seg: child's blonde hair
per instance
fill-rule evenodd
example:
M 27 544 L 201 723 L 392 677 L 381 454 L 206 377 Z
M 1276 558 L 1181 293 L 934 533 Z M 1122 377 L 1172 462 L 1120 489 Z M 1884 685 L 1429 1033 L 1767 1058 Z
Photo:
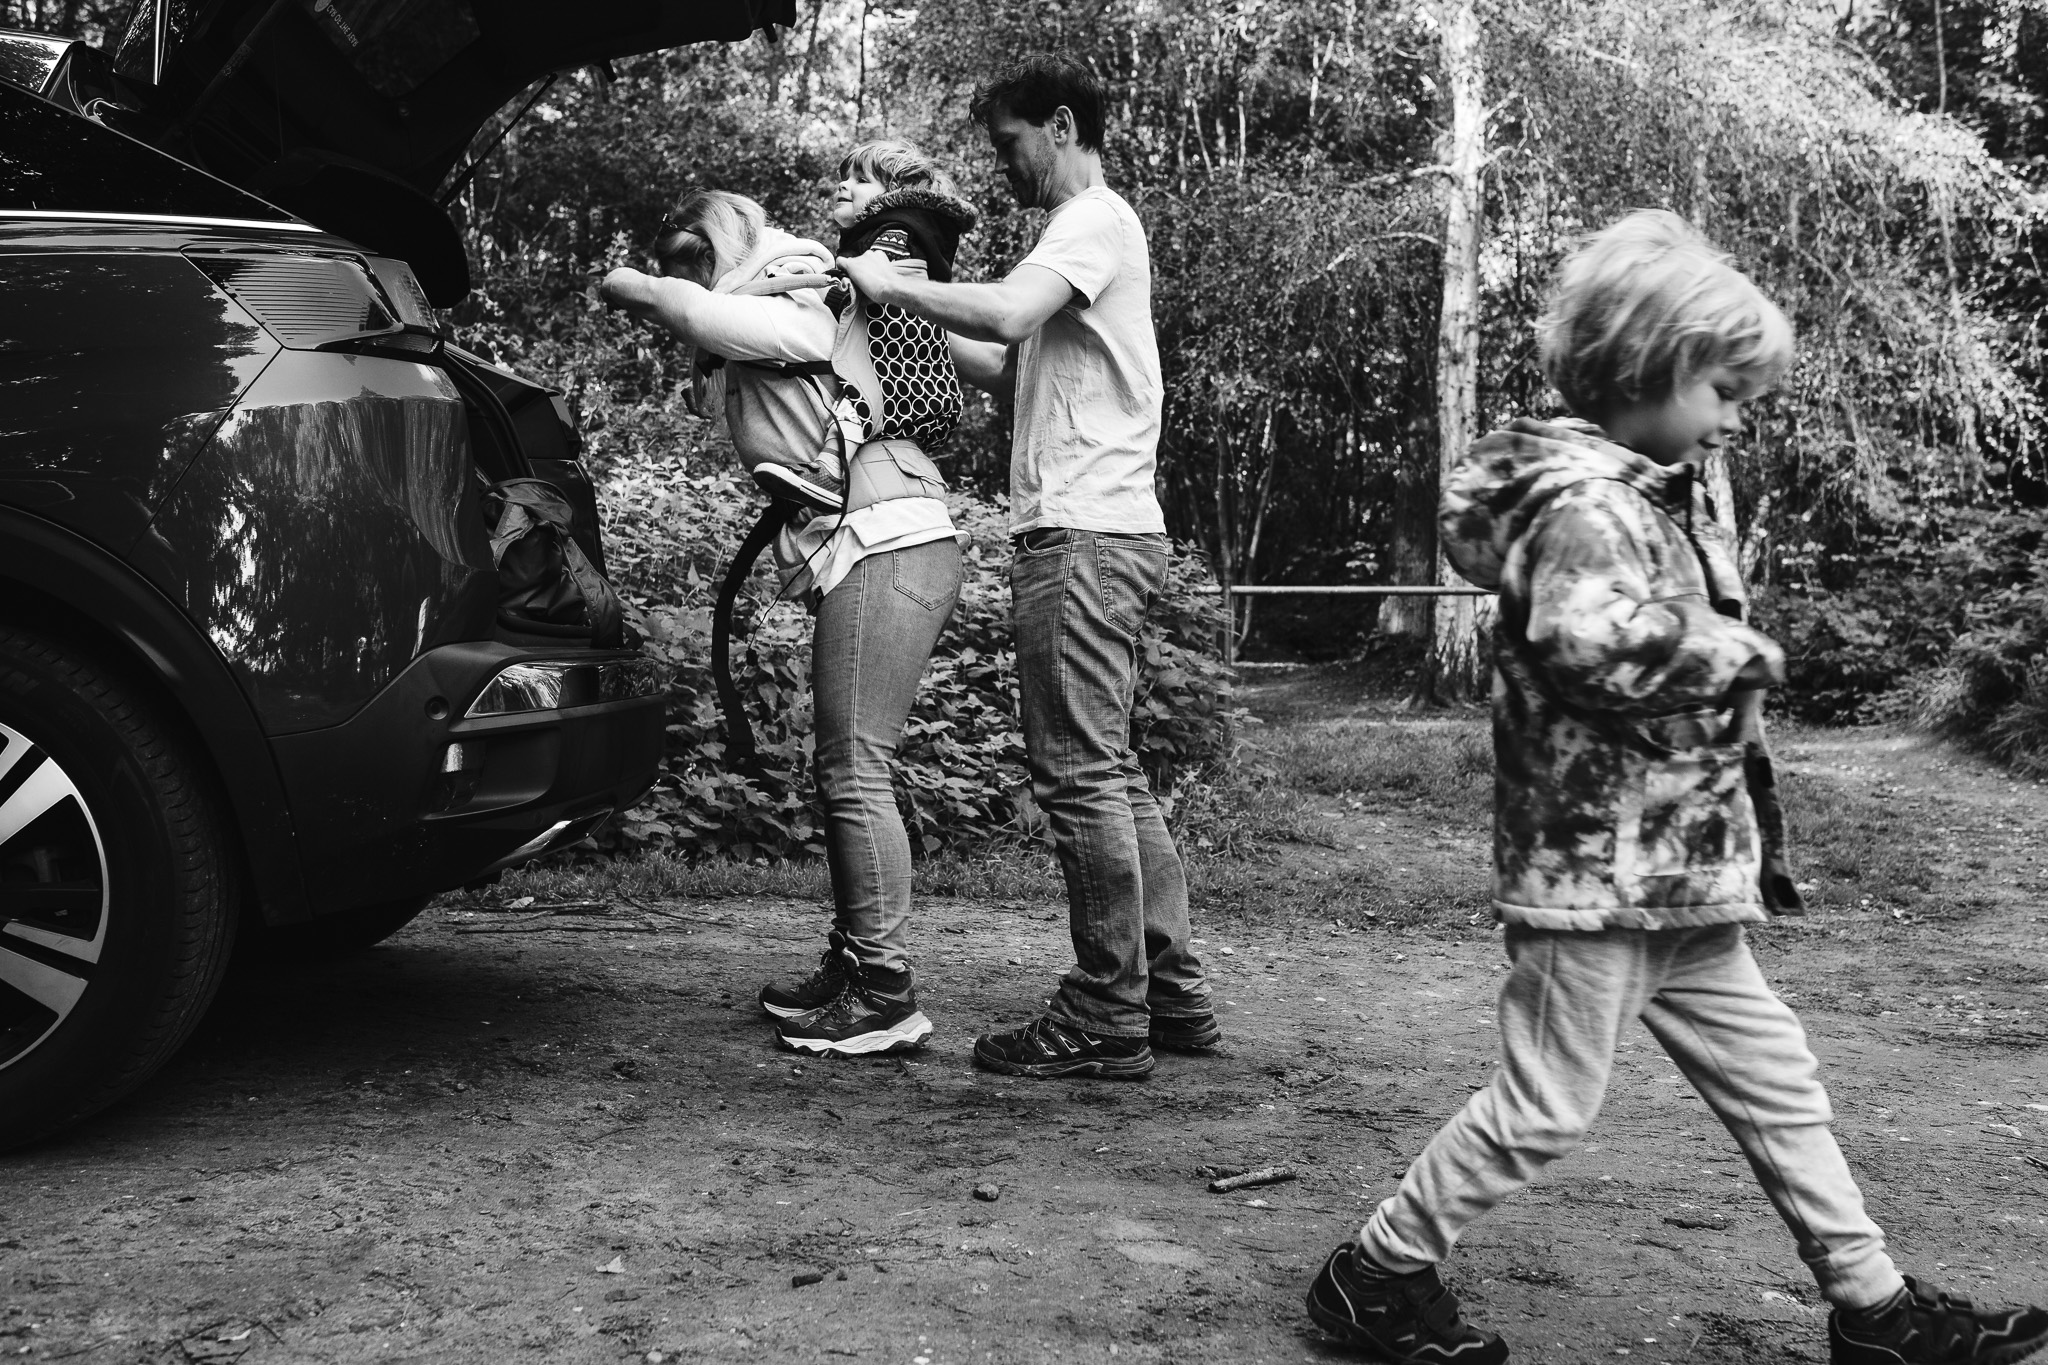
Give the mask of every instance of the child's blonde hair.
M 951 195 L 958 194 L 954 182 L 934 159 L 915 146 L 902 140 L 882 139 L 856 145 L 842 157 L 838 173 L 842 179 L 854 170 L 888 190 L 918 188 Z
M 1760 389 L 1771 386 L 1790 364 L 1794 348 L 1793 329 L 1783 313 L 1688 222 L 1667 210 L 1640 210 L 1586 238 L 1559 270 L 1549 304 L 1537 327 L 1541 370 L 1575 414 L 1598 420 L 1626 402 L 1661 398 L 1705 367 L 1721 364 L 1744 374 Z

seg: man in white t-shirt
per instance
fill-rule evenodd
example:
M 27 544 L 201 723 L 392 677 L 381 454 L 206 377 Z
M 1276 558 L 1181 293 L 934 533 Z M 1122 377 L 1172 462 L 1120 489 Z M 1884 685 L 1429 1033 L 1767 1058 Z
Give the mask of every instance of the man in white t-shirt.
M 972 108 L 1019 203 L 1051 211 L 1035 249 L 999 283 L 940 283 L 896 272 L 875 254 L 839 262 L 865 296 L 948 327 L 961 377 L 1015 403 L 1011 480 L 1013 613 L 1025 737 L 1035 799 L 1049 820 L 1067 886 L 1076 959 L 1042 1017 L 1012 1031 L 980 1036 L 973 1055 L 981 1066 L 1016 1075 L 1140 1078 L 1155 1068 L 1152 1045 L 1197 1053 L 1221 1042 L 1200 963 L 1191 949 L 1186 875 L 1163 816 L 1129 742 L 1141 624 L 1165 577 L 1169 546 L 1153 483 L 1164 393 L 1150 306 L 1150 263 L 1143 229 L 1131 206 L 1104 184 L 1101 157 L 1103 96 L 1093 72 L 1062 56 L 1037 53 L 977 90 Z

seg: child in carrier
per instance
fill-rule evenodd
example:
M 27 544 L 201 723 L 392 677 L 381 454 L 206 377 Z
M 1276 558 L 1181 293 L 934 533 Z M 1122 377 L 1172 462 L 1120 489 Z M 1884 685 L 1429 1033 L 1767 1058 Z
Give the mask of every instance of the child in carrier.
M 842 278 L 826 296 L 839 325 L 833 360 L 841 382 L 822 446 L 807 462 L 757 462 L 752 475 L 769 494 L 834 513 L 846 508 L 848 461 L 865 442 L 900 438 L 929 451 L 951 435 L 962 409 L 961 392 L 944 330 L 893 307 L 869 308 Z M 839 255 L 852 256 L 875 250 L 941 281 L 950 280 L 959 238 L 977 221 L 975 211 L 955 194 L 950 179 L 927 155 L 903 141 L 881 140 L 856 145 L 842 160 L 830 218 L 840 230 Z

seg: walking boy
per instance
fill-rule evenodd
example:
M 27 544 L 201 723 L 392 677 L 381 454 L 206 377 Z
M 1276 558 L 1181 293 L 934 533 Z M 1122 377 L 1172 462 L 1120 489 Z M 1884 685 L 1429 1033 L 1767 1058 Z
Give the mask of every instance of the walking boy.
M 1988 1312 L 1900 1277 L 1828 1127 L 1832 1114 L 1798 1021 L 1762 980 L 1740 925 L 1764 919 L 1757 820 L 1742 775 L 1746 741 L 1757 740 L 1757 690 L 1782 681 L 1780 648 L 1740 621 L 1743 594 L 1694 469 L 1740 427 L 1743 406 L 1790 364 L 1793 335 L 1782 313 L 1678 217 L 1662 211 L 1633 214 L 1591 238 L 1564 266 L 1539 334 L 1543 370 L 1581 420 L 1516 422 L 1478 442 L 1447 483 L 1439 521 L 1447 556 L 1469 579 L 1500 592 L 1493 705 L 1496 787 L 1494 902 L 1512 965 L 1497 1006 L 1503 1058 L 1492 1082 L 1438 1133 L 1358 1236 L 1332 1253 L 1308 1292 L 1309 1313 L 1322 1328 L 1389 1361 L 1493 1365 L 1509 1355 L 1500 1337 L 1467 1326 L 1436 1270 L 1468 1223 L 1578 1144 L 1600 1107 L 1621 1027 L 1639 1016 L 1736 1139 L 1828 1300 L 1833 1365 L 2021 1361 L 2048 1343 L 2048 1314 L 2036 1308 Z
M 986 127 L 1000 167 L 1019 203 L 1051 211 L 1038 244 L 1003 281 L 944 284 L 893 271 L 875 254 L 839 262 L 865 296 L 949 328 L 961 377 L 1015 403 L 1011 482 L 1013 614 L 1025 739 L 1035 798 L 1050 823 L 1067 888 L 1076 961 L 1043 1016 L 1009 1032 L 982 1035 L 973 1052 L 979 1065 L 1017 1075 L 1141 1078 L 1155 1067 L 1151 1044 L 1188 1051 L 1213 1047 L 1221 1038 L 1190 937 L 1186 879 L 1178 852 L 1129 742 L 1139 629 L 1163 581 L 1169 547 L 1153 484 L 1163 391 L 1150 307 L 1150 266 L 1143 230 L 1132 208 L 1104 184 L 1101 156 L 1103 90 L 1091 71 L 1063 56 L 1027 56 L 976 93 L 971 115 Z

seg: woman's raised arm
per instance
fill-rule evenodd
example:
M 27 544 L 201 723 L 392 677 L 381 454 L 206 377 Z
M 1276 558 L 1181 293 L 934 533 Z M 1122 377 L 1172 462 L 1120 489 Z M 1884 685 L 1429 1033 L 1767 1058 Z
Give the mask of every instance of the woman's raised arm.
M 628 267 L 612 270 L 598 287 L 601 300 L 638 318 L 655 321 L 699 349 L 734 360 L 799 363 L 829 360 L 834 340 L 834 321 L 820 290 L 806 289 L 778 295 L 746 296 L 714 293 L 689 280 L 651 276 Z

